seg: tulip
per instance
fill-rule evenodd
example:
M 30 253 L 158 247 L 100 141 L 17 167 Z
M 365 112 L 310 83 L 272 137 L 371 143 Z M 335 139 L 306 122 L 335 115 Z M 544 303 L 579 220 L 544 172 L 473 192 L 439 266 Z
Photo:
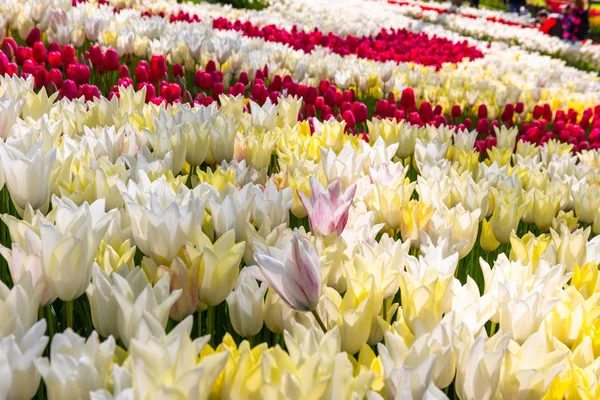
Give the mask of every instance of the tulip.
M 326 188 L 315 178 L 311 176 L 310 180 L 311 192 L 311 196 L 309 200 L 302 192 L 297 192 L 306 210 L 308 217 L 311 230 L 326 236 L 334 232 L 339 236 L 342 234 L 348 220 L 348 215 L 356 189 L 356 184 L 352 185 L 342 193 L 341 185 L 341 181 L 338 179 L 330 183 Z
M 44 306 L 54 301 L 56 296 L 49 288 L 44 272 L 41 259 L 42 244 L 39 237 L 34 231 L 27 229 L 25 232 L 25 242 L 23 248 L 16 242 L 12 243 L 12 248 L 10 249 L 0 245 L 0 252 L 8 264 L 11 275 L 12 281 L 18 283 L 28 272 L 31 276 L 32 282 L 34 288 L 40 287 L 42 295 L 40 301 L 41 305 Z
M 30 273 L 25 271 L 25 275 L 10 289 L 0 280 L 0 309 L 2 312 L 0 315 L 0 337 L 8 337 L 12 335 L 19 340 L 25 337 L 26 333 L 34 324 L 36 320 L 36 310 L 39 306 L 40 298 L 40 290 L 33 287 Z
M 40 209 L 44 212 L 47 211 L 50 194 L 50 175 L 53 163 L 56 157 L 56 149 L 52 149 L 47 152 L 42 151 L 42 142 L 35 143 L 26 154 L 3 142 L 0 145 L 0 159 L 3 169 L 3 174 L 6 179 L 6 184 L 10 193 L 11 199 L 21 216 L 28 204 L 35 209 Z
M 480 336 L 474 340 L 472 337 L 465 338 L 458 341 L 457 352 L 458 356 L 455 386 L 459 398 L 463 400 L 491 400 L 497 395 L 504 356 L 509 342 L 509 336 L 497 334 L 490 339 Z
M 131 340 L 135 338 L 138 331 L 146 319 L 164 330 L 166 326 L 171 308 L 181 295 L 182 289 L 170 291 L 170 277 L 168 272 L 163 275 L 154 286 L 150 285 L 144 272 L 140 269 L 136 269 L 127 279 L 117 274 L 111 275 L 114 282 L 113 292 L 118 305 L 118 310 L 116 318 L 120 338 L 125 346 L 129 347 Z
M 166 60 L 163 55 L 152 55 L 150 62 L 150 77 L 153 82 L 156 82 L 163 79 L 167 73 L 167 69 Z
M 130 378 L 133 391 L 130 395 L 136 398 L 167 398 L 172 396 L 194 400 L 205 400 L 209 398 L 214 383 L 220 375 L 229 357 L 228 351 L 205 356 L 200 352 L 208 341 L 208 337 L 199 338 L 193 341 L 184 331 L 169 337 L 167 343 L 163 343 L 151 336 L 147 341 L 137 340 L 132 341 L 130 356 L 128 361 L 131 365 L 132 373 Z
M 586 244 L 590 234 L 591 230 L 588 226 L 585 230 L 581 228 L 571 233 L 567 227 L 562 224 L 560 234 L 553 230 L 550 231 L 552 238 L 552 247 L 555 253 L 556 261 L 566 266 L 566 272 L 572 272 L 576 264 L 580 266 L 585 264 L 586 252 Z
M 92 333 L 87 340 L 74 333 L 70 328 L 63 333 L 56 334 L 53 338 L 50 348 L 50 358 L 35 359 L 35 365 L 44 380 L 48 399 L 77 398 L 88 398 L 91 391 L 107 389 L 108 384 L 107 377 L 112 366 L 116 346 L 115 339 L 111 337 L 101 343 L 96 332 Z
M 107 338 L 111 336 L 118 340 L 119 338 L 118 321 L 115 317 L 118 310 L 118 305 L 114 293 L 114 280 L 103 270 L 96 264 L 94 264 L 92 275 L 91 283 L 86 290 L 86 293 L 90 306 L 92 322 L 95 329 L 101 336 Z M 137 269 L 128 278 L 135 278 Z
M 245 242 L 235 244 L 235 234 L 233 230 L 229 230 L 220 236 L 214 244 L 203 234 L 199 232 L 199 237 L 196 241 L 195 245 L 203 254 L 199 272 L 198 285 L 198 296 L 200 301 L 205 304 L 211 306 L 215 306 L 223 302 L 231 292 L 235 285 L 238 277 L 240 262 L 245 250 Z
M 151 183 L 146 175 L 141 175 L 140 185 L 130 180 L 126 188 L 124 184 L 119 183 L 120 190 L 123 196 L 128 214 L 131 220 L 132 232 L 137 247 L 145 254 L 152 257 L 161 265 L 170 264 L 186 241 L 188 235 L 195 226 L 201 225 L 204 217 L 204 199 L 191 192 L 182 192 L 178 194 L 168 185 L 164 176 Z M 156 241 L 157 236 L 165 240 Z
M 252 337 L 259 333 L 263 325 L 263 318 L 264 299 L 267 288 L 266 284 L 259 286 L 254 278 L 243 271 L 239 276 L 235 289 L 226 297 L 232 325 L 235 331 L 240 335 L 246 337 Z
M 319 301 L 321 290 L 320 262 L 315 249 L 309 241 L 301 235 L 300 231 L 295 228 L 291 241 L 285 244 L 285 248 L 268 247 L 256 242 L 254 258 L 259 267 L 252 268 L 249 272 L 258 279 L 264 282 L 275 291 L 288 306 L 299 311 L 312 311 L 316 309 Z
M 38 389 L 41 378 L 33 362 L 41 357 L 48 342 L 48 337 L 43 335 L 46 329 L 46 322 L 43 318 L 30 328 L 23 337 L 16 337 L 12 335 L 0 339 L 0 367 L 3 371 L 3 375 L 0 379 L 3 383 L 0 387 L 0 396 L 4 398 L 17 399 L 28 399 L 33 398 Z

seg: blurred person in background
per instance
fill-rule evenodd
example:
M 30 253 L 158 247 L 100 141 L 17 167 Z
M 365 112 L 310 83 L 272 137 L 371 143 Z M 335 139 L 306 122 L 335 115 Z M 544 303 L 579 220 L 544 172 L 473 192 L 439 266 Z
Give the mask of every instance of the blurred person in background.
M 573 5 L 569 4 L 566 5 L 563 20 L 563 38 L 568 41 L 573 42 L 582 41 L 586 39 L 589 32 L 589 15 L 584 0 L 574 0 Z
M 562 15 L 555 13 L 550 13 L 546 10 L 540 10 L 537 15 L 537 21 L 538 27 L 542 32 L 547 34 L 551 36 L 562 38 L 563 36 Z
M 509 10 L 509 12 L 514 13 L 520 13 L 525 9 L 526 5 L 526 1 L 524 0 L 508 0 Z

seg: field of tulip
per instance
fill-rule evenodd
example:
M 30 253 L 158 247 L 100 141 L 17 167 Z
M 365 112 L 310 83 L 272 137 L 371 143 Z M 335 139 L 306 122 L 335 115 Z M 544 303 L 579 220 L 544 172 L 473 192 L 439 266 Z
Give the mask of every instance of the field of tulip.
M 593 43 L 570 45 L 532 29 L 530 20 L 505 13 L 410 0 L 270 0 L 265 8 L 241 9 L 207 3 L 179 3 L 174 0 L 3 0 L 0 7 L 0 400 L 7 399 L 420 399 L 600 399 L 600 76 L 600 46 Z

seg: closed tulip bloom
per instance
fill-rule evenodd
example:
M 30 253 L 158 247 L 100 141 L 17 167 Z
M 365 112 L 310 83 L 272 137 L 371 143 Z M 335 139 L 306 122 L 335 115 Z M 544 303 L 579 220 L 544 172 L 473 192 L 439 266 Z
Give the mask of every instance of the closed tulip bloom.
M 140 181 L 140 185 L 130 180 L 127 187 L 120 184 L 120 189 L 125 201 L 127 211 L 131 220 L 132 232 L 136 245 L 144 254 L 153 258 L 161 265 L 170 264 L 186 241 L 193 228 L 202 224 L 204 216 L 204 199 L 190 191 L 181 191 L 177 193 L 169 186 L 164 175 L 151 183 L 147 175 L 142 175 Z
M 401 211 L 401 224 L 400 228 L 403 240 L 411 240 L 411 246 L 416 248 L 420 246 L 420 232 L 422 231 L 427 232 L 430 220 L 434 212 L 432 206 L 415 200 L 411 200 L 403 205 Z
M 63 399 L 67 398 L 78 399 L 88 398 L 91 391 L 103 389 L 108 389 L 108 382 L 107 377 L 113 364 L 113 360 L 116 346 L 115 339 L 111 337 L 101 343 L 95 331 L 86 339 L 76 334 L 69 328 L 63 333 L 56 334 L 53 338 L 49 353 L 51 358 L 35 359 L 35 365 L 45 382 L 48 399 Z
M 30 399 L 34 397 L 38 389 L 41 377 L 35 366 L 34 362 L 42 356 L 48 342 L 48 337 L 44 335 L 46 328 L 46 320 L 42 319 L 34 325 L 21 337 L 10 335 L 6 337 L 0 338 L 0 369 L 2 373 L 0 377 L 0 397 L 7 399 Z
M 90 306 L 92 321 L 94 328 L 101 336 L 106 338 L 112 335 L 115 339 L 119 339 L 118 320 L 115 316 L 118 310 L 118 305 L 114 293 L 113 279 L 100 267 L 94 263 L 91 282 L 86 291 L 87 296 Z
M 42 319 L 34 325 L 21 337 L 11 335 L 0 339 L 0 368 L 2 371 L 0 378 L 0 396 L 4 399 L 29 399 L 33 398 L 38 389 L 40 382 L 40 375 L 34 365 L 34 361 L 41 357 L 48 342 L 48 336 L 43 336 L 46 329 L 46 320 Z
M 484 335 L 478 337 L 474 340 L 470 335 L 466 338 L 457 338 L 457 354 L 458 354 L 455 386 L 458 397 L 462 400 L 490 400 L 494 399 L 498 391 L 502 367 L 505 354 L 510 338 L 509 335 L 502 336 L 498 334 L 488 340 Z
M 131 385 L 133 389 L 132 398 L 147 399 L 160 399 L 175 398 L 195 400 L 207 400 L 210 396 L 213 385 L 228 361 L 229 353 L 226 351 L 204 356 L 201 352 L 208 341 L 208 335 L 191 341 L 189 333 L 178 332 L 174 335 L 169 336 L 165 344 L 153 336 L 146 340 L 133 340 L 129 358 L 131 369 Z
M 341 235 L 348 220 L 348 215 L 356 189 L 356 184 L 352 185 L 342 193 L 342 189 L 340 180 L 336 180 L 330 183 L 326 188 L 315 178 L 312 175 L 310 179 L 311 191 L 311 196 L 309 200 L 302 192 L 298 191 L 298 194 L 307 212 L 311 231 L 325 235 L 325 236 L 335 232 L 338 236 Z
M 34 231 L 27 229 L 24 236 L 25 240 L 23 248 L 16 242 L 12 242 L 12 248 L 10 249 L 0 245 L 0 253 L 8 263 L 12 279 L 15 283 L 19 282 L 26 272 L 31 273 L 32 282 L 34 287 L 41 287 L 41 295 L 40 304 L 44 306 L 54 301 L 56 297 L 49 287 L 43 270 L 41 256 L 41 241 L 38 235 Z
M 267 286 L 263 284 L 259 287 L 256 279 L 243 270 L 239 276 L 236 286 L 226 299 L 233 328 L 240 335 L 246 337 L 251 337 L 259 333 L 263 325 L 263 315 L 264 299 Z
M 40 294 L 40 290 L 33 287 L 30 274 L 26 272 L 22 279 L 10 289 L 4 283 L 0 281 L 0 337 L 6 337 L 13 335 L 17 338 L 22 338 L 31 327 L 33 326 L 37 319 L 35 310 L 39 307 Z
M 552 238 L 552 247 L 556 258 L 556 262 L 566 265 L 566 272 L 572 272 L 576 265 L 580 266 L 585 264 L 587 251 L 586 246 L 591 230 L 589 227 L 585 229 L 580 228 L 571 233 L 567 227 L 562 224 L 560 234 L 553 230 L 550 231 Z
M 233 230 L 229 230 L 219 237 L 213 245 L 206 235 L 201 234 L 202 238 L 195 244 L 198 250 L 202 252 L 202 260 L 200 266 L 198 282 L 198 296 L 201 302 L 210 306 L 215 306 L 223 302 L 231 292 L 235 285 L 238 278 L 240 263 L 245 250 L 245 242 L 236 243 L 235 238 L 235 234 Z
M 93 260 L 102 238 L 114 216 L 116 211 L 112 211 L 108 214 L 104 212 L 104 200 L 98 200 L 90 205 L 86 201 L 80 208 L 71 203 L 63 203 L 57 199 L 56 225 L 43 221 L 40 228 L 42 247 L 42 257 L 44 271 L 50 290 L 63 301 L 72 301 L 85 292 L 91 280 Z
M 311 311 L 316 309 L 320 298 L 321 290 L 321 278 L 319 258 L 314 246 L 295 228 L 291 241 L 287 243 L 283 249 L 268 247 L 256 242 L 254 259 L 259 265 L 251 270 L 253 275 L 264 282 L 276 291 L 284 302 L 294 309 L 300 311 Z
M 143 318 L 149 318 L 164 329 L 166 326 L 171 308 L 181 294 L 181 290 L 170 291 L 170 278 L 169 273 L 165 273 L 154 286 L 149 283 L 143 269 L 135 269 L 136 273 L 126 279 L 118 274 L 113 274 L 114 288 L 114 293 L 118 306 L 118 311 L 116 315 L 120 339 L 127 348 L 132 338 L 135 338 Z
M 56 149 L 54 148 L 47 152 L 42 151 L 42 142 L 35 143 L 26 154 L 2 142 L 0 145 L 0 161 L 2 165 L 4 175 L 11 199 L 21 216 L 28 203 L 35 210 L 39 209 L 45 213 L 48 208 L 50 196 L 50 175 L 56 156 Z

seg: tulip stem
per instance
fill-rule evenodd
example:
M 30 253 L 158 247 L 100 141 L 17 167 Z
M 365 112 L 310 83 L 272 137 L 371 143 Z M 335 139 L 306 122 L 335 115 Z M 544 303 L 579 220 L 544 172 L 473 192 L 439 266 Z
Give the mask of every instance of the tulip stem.
M 207 333 L 210 335 L 210 339 L 213 344 L 214 342 L 215 333 L 214 330 L 214 307 L 212 306 L 208 306 L 207 311 L 207 316 L 206 320 L 207 328 Z
M 490 337 L 494 335 L 496 328 L 496 323 L 492 322 L 491 325 L 490 331 L 490 335 L 489 335 Z
M 318 313 L 316 309 L 315 310 L 311 310 L 312 315 L 314 316 L 317 322 L 325 334 L 327 331 L 327 329 L 324 324 Z
M 67 301 L 65 302 L 66 310 L 66 324 L 67 328 L 73 328 L 73 302 L 71 301 Z

